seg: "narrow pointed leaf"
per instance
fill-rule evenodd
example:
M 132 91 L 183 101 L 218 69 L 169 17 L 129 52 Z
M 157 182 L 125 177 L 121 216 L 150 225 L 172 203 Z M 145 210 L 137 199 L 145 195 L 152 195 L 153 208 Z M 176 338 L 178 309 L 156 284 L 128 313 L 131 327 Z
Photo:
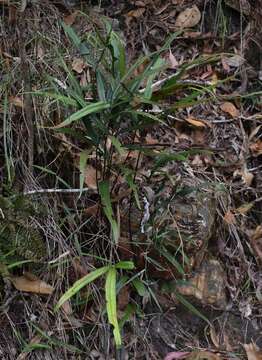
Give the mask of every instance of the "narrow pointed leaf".
M 122 342 L 121 341 L 121 337 L 117 316 L 116 294 L 116 279 L 117 271 L 115 267 L 111 267 L 108 272 L 106 278 L 105 290 L 106 300 L 106 306 L 109 323 L 114 327 L 113 331 L 115 342 L 117 347 L 120 347 Z
M 83 118 L 84 117 L 90 114 L 103 111 L 104 110 L 109 108 L 110 106 L 110 104 L 106 102 L 100 101 L 101 102 L 93 103 L 92 103 L 86 106 L 80 110 L 76 112 L 70 116 L 64 121 L 58 125 L 53 128 L 55 129 L 67 126 L 71 124 L 71 123 Z
M 109 269 L 109 265 L 104 267 L 100 268 L 91 272 L 75 282 L 72 287 L 67 290 L 65 294 L 61 297 L 55 307 L 55 311 L 59 309 L 63 304 L 77 293 L 85 286 L 89 284 L 99 277 L 106 273 Z

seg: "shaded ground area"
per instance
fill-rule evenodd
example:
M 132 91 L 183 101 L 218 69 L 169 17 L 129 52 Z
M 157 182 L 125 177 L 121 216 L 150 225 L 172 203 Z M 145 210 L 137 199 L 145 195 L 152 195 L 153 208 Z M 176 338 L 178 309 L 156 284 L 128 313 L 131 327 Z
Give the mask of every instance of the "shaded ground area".
M 93 2 L 77 1 L 4 1 L 0 2 L 0 80 L 1 151 L 0 240 L 0 358 L 5 359 L 210 359 L 261 359 L 262 338 L 261 309 L 262 218 L 261 139 L 262 60 L 261 1 L 202 1 L 158 0 Z M 53 309 L 63 295 L 76 281 L 108 266 L 110 267 L 62 302 L 60 309 Z M 117 310 L 122 346 L 116 349 L 117 342 L 113 295 L 117 293 Z M 98 111 L 86 107 L 97 102 Z M 128 58 L 125 68 L 123 53 Z

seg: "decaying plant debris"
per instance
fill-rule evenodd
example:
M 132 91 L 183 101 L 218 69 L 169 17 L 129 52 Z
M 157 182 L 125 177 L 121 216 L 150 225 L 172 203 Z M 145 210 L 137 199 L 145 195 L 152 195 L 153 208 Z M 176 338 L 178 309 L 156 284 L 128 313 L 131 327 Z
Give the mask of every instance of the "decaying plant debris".
M 261 133 L 262 65 L 261 1 L 206 0 L 78 1 L 0 1 L 0 96 L 1 136 L 0 169 L 1 179 L 0 216 L 0 359 L 245 359 L 252 360 L 261 359 L 262 223 Z

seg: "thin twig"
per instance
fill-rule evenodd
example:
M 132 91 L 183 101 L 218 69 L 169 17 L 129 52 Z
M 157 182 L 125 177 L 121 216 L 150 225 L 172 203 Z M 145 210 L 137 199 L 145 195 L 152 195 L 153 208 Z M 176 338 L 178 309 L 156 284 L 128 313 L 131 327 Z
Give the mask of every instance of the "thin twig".
M 97 191 L 93 189 L 89 188 L 82 188 L 84 189 L 77 188 L 74 188 L 70 189 L 40 189 L 27 191 L 22 194 L 27 195 L 28 195 L 44 193 L 72 193 L 89 192 L 96 193 Z

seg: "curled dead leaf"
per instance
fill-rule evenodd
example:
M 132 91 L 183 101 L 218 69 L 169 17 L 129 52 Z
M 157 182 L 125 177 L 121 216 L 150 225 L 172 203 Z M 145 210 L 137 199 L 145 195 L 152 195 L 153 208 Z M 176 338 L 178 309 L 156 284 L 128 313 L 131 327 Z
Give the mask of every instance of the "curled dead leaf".
M 38 294 L 42 294 L 49 295 L 53 293 L 54 289 L 54 288 L 45 282 L 39 279 L 32 274 L 26 274 L 26 275 L 18 277 L 12 276 L 11 275 L 10 280 L 16 289 L 21 291 L 34 293 Z
M 65 17 L 64 16 L 64 20 L 63 18 L 65 24 L 69 26 L 73 25 L 75 21 L 78 14 L 78 11 L 76 11 L 71 14 Z
M 138 18 L 142 16 L 145 11 L 145 9 L 146 8 L 142 7 L 134 10 L 129 11 L 127 14 L 128 17 Z
M 221 357 L 218 355 L 214 353 L 212 353 L 208 351 L 195 351 L 186 358 L 188 360 L 221 360 Z
M 255 254 L 261 262 L 262 260 L 262 226 L 260 225 L 256 227 L 256 228 L 252 234 L 250 238 L 251 245 Z
M 175 69 L 177 68 L 179 64 L 172 52 L 170 49 L 169 54 L 169 59 L 170 67 L 171 69 Z
M 251 144 L 249 147 L 253 154 L 257 156 L 262 154 L 262 140 L 260 140 L 256 141 L 257 142 Z
M 234 214 L 229 210 L 225 213 L 225 214 L 223 218 L 225 222 L 229 225 L 232 225 L 236 223 L 236 219 Z
M 262 350 L 260 350 L 256 344 L 251 343 L 249 344 L 245 344 L 243 345 L 247 355 L 248 359 L 249 360 L 262 360 Z
M 83 59 L 81 58 L 74 58 L 72 64 L 72 69 L 79 74 L 81 74 L 86 66 L 86 65 Z
M 84 181 L 85 183 L 90 189 L 97 190 L 97 175 L 99 178 L 99 173 L 92 165 L 88 165 L 85 170 L 85 176 Z
M 241 170 L 236 170 L 233 175 L 235 177 L 237 176 L 241 176 L 242 179 L 245 184 L 245 185 L 250 186 L 251 186 L 252 183 L 254 178 L 254 175 L 246 169 L 245 165 L 244 168 Z
M 229 57 L 223 57 L 223 67 L 225 66 L 229 67 L 233 67 L 235 68 L 239 67 L 244 64 L 245 60 L 242 56 L 236 54 L 236 55 Z
M 235 106 L 233 103 L 229 102 L 225 102 L 221 104 L 220 109 L 224 112 L 229 114 L 232 118 L 236 118 L 239 117 L 239 111 Z
M 189 8 L 186 9 L 179 14 L 175 22 L 175 26 L 178 28 L 190 28 L 196 26 L 199 22 L 201 18 L 201 14 L 197 6 L 195 4 L 193 7 Z
M 25 107 L 24 106 L 23 99 L 21 97 L 17 96 L 10 96 L 9 98 L 9 102 L 15 106 L 21 108 Z
M 242 205 L 236 209 L 236 212 L 242 215 L 244 215 L 248 213 L 254 205 L 254 203 L 250 202 L 252 203 L 247 203 Z
M 190 116 L 187 119 L 186 117 L 186 121 L 192 125 L 196 127 L 199 127 L 203 128 L 207 126 L 207 124 L 204 120 L 196 119 Z
M 175 352 L 171 352 L 166 355 L 164 359 L 165 360 L 171 360 L 180 359 L 184 359 L 191 353 L 187 352 L 183 352 L 177 351 Z

